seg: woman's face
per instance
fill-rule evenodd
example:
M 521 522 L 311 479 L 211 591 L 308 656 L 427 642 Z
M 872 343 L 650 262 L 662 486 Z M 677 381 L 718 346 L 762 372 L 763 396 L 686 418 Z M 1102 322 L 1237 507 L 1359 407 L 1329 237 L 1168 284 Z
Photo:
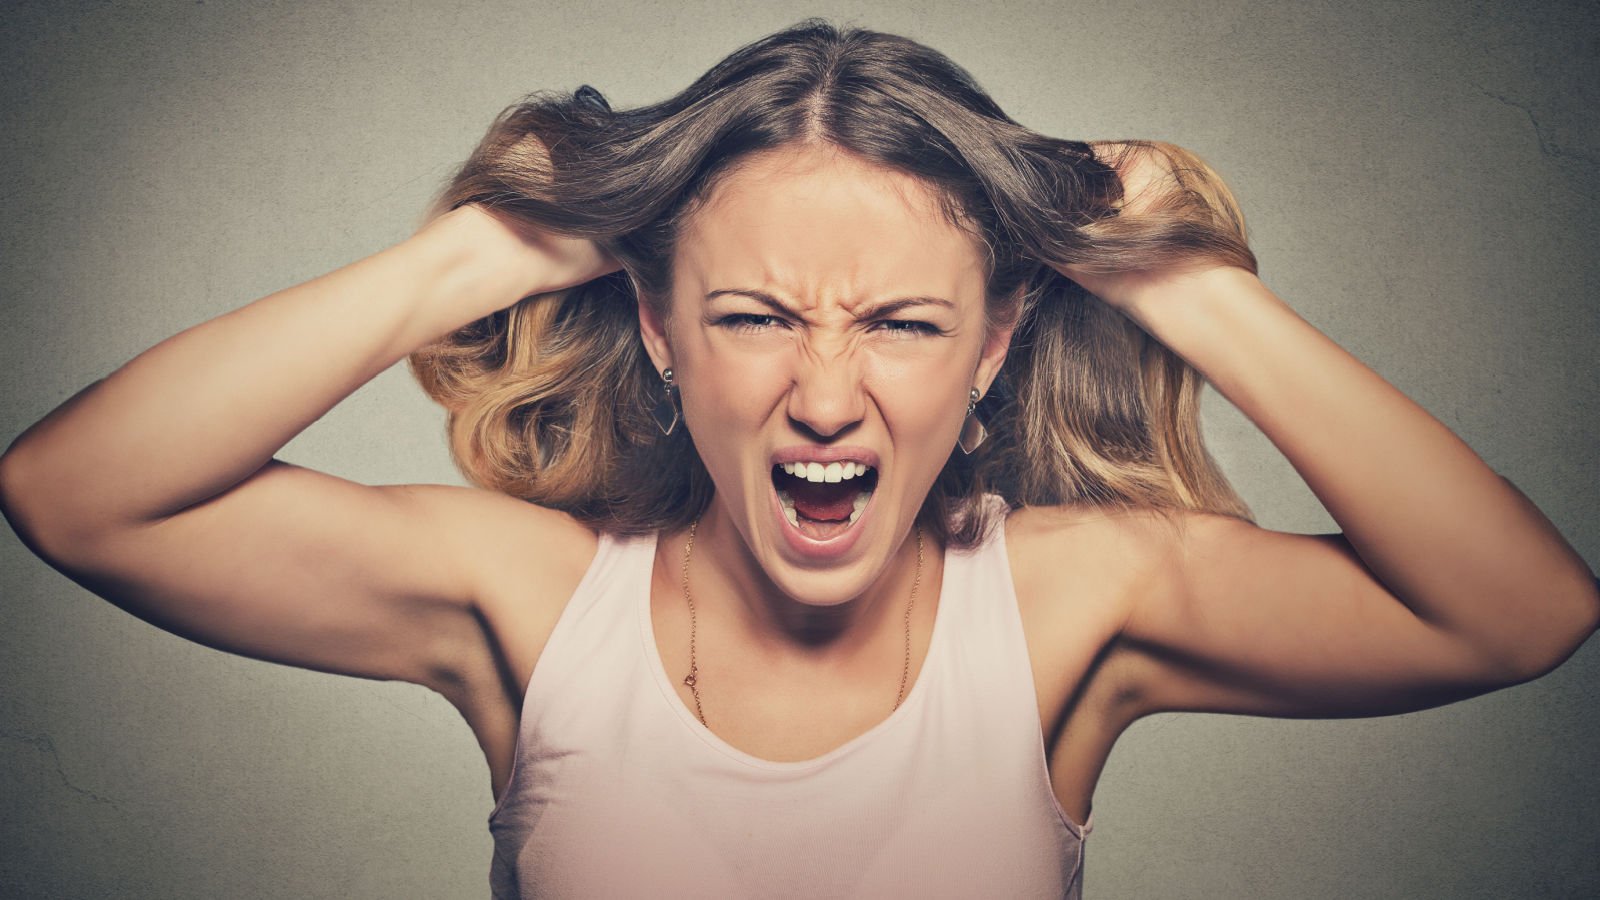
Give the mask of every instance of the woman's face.
M 728 517 L 769 579 L 789 597 L 814 605 L 833 605 L 859 596 L 879 577 L 909 532 L 925 497 L 956 443 L 972 387 L 986 392 L 1003 358 L 1009 333 L 984 336 L 984 264 L 979 243 L 940 214 L 933 192 L 915 178 L 875 166 L 828 147 L 804 146 L 759 153 L 723 180 L 684 226 L 676 251 L 668 330 L 641 306 L 641 329 L 658 370 L 671 366 L 680 391 L 684 421 L 715 484 L 718 513 Z

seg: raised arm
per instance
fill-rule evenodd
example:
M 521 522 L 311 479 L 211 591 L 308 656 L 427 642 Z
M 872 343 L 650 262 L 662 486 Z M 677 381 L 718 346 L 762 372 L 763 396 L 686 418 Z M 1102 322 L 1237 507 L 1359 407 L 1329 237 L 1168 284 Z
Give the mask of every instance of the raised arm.
M 1436 418 L 1303 319 L 1252 274 L 1236 267 L 1103 277 L 1067 272 L 1192 364 L 1282 451 L 1343 530 L 1343 534 L 1305 535 L 1270 531 L 1230 517 L 1190 514 L 1175 531 L 1154 520 L 1126 532 L 1147 538 L 1145 590 L 1131 600 L 1119 642 L 1127 662 L 1128 686 L 1145 711 L 1194 710 L 1307 717 L 1381 714 L 1431 706 L 1539 676 L 1570 656 L 1600 625 L 1600 600 L 1592 571 L 1539 510 Z M 1124 180 L 1148 184 L 1160 176 L 1146 172 Z
M 436 684 L 452 652 L 474 632 L 468 537 L 457 528 L 516 500 L 485 492 L 444 486 L 365 486 L 274 460 L 272 454 L 350 393 L 421 345 L 526 296 L 579 283 L 615 267 L 588 242 L 516 233 L 485 211 L 469 205 L 438 217 L 403 242 L 306 283 L 285 289 L 169 338 L 83 390 L 19 436 L 0 460 L 0 509 L 31 549 L 73 579 L 128 611 L 174 633 L 231 652 L 325 671 Z

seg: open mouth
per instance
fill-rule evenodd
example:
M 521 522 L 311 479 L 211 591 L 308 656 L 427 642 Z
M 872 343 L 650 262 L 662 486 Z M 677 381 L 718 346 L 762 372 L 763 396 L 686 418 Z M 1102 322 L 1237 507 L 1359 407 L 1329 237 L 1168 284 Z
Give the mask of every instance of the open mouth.
M 859 518 L 869 502 L 878 480 L 878 470 L 863 463 L 845 461 L 828 463 L 800 462 L 778 464 L 772 468 L 772 480 L 785 516 L 791 526 L 809 539 L 826 541 L 848 530 Z

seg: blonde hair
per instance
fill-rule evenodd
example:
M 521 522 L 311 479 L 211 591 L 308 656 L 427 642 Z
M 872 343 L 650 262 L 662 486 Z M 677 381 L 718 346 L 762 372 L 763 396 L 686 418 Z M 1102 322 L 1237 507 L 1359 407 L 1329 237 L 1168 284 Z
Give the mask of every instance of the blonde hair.
M 737 50 L 681 93 L 655 105 L 613 112 L 595 89 L 533 95 L 504 111 L 431 208 L 434 215 L 473 202 L 535 228 L 593 239 L 622 263 L 623 271 L 562 292 L 530 297 L 415 351 L 408 362 L 425 391 L 447 409 L 451 452 L 469 482 L 570 513 L 597 529 L 626 534 L 683 526 L 706 509 L 713 487 L 685 428 L 663 437 L 648 415 L 661 383 L 639 339 L 637 304 L 645 301 L 665 317 L 674 248 L 683 224 L 720 179 L 752 153 L 798 142 L 820 141 L 924 180 L 942 200 L 946 217 L 979 237 L 987 251 L 987 320 L 991 328 L 1015 326 L 1007 363 L 976 411 L 992 435 L 970 458 L 955 449 L 925 502 L 919 521 L 942 541 L 969 547 L 992 524 L 981 495 L 998 492 L 1010 507 L 1068 504 L 1251 516 L 1204 446 L 1198 417 L 1203 378 L 1180 357 L 1055 270 L 1053 263 L 1105 275 L 1189 262 L 1257 268 L 1236 202 L 1220 178 L 1196 156 L 1170 144 L 1130 141 L 1091 144 L 1042 136 L 1009 119 L 965 71 L 938 52 L 902 37 L 809 20 Z M 1137 215 L 1124 212 L 1120 172 L 1139 159 L 1154 160 L 1165 174 L 1155 198 L 1141 198 Z

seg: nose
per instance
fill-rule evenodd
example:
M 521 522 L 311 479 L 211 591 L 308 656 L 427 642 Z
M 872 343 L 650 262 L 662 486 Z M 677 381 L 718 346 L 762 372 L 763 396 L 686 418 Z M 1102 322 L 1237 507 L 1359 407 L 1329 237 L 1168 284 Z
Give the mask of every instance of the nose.
M 866 404 L 861 374 L 847 357 L 835 356 L 828 359 L 811 359 L 800 362 L 794 372 L 794 378 L 788 399 L 788 417 L 799 429 L 821 439 L 832 439 L 847 433 L 864 418 Z

